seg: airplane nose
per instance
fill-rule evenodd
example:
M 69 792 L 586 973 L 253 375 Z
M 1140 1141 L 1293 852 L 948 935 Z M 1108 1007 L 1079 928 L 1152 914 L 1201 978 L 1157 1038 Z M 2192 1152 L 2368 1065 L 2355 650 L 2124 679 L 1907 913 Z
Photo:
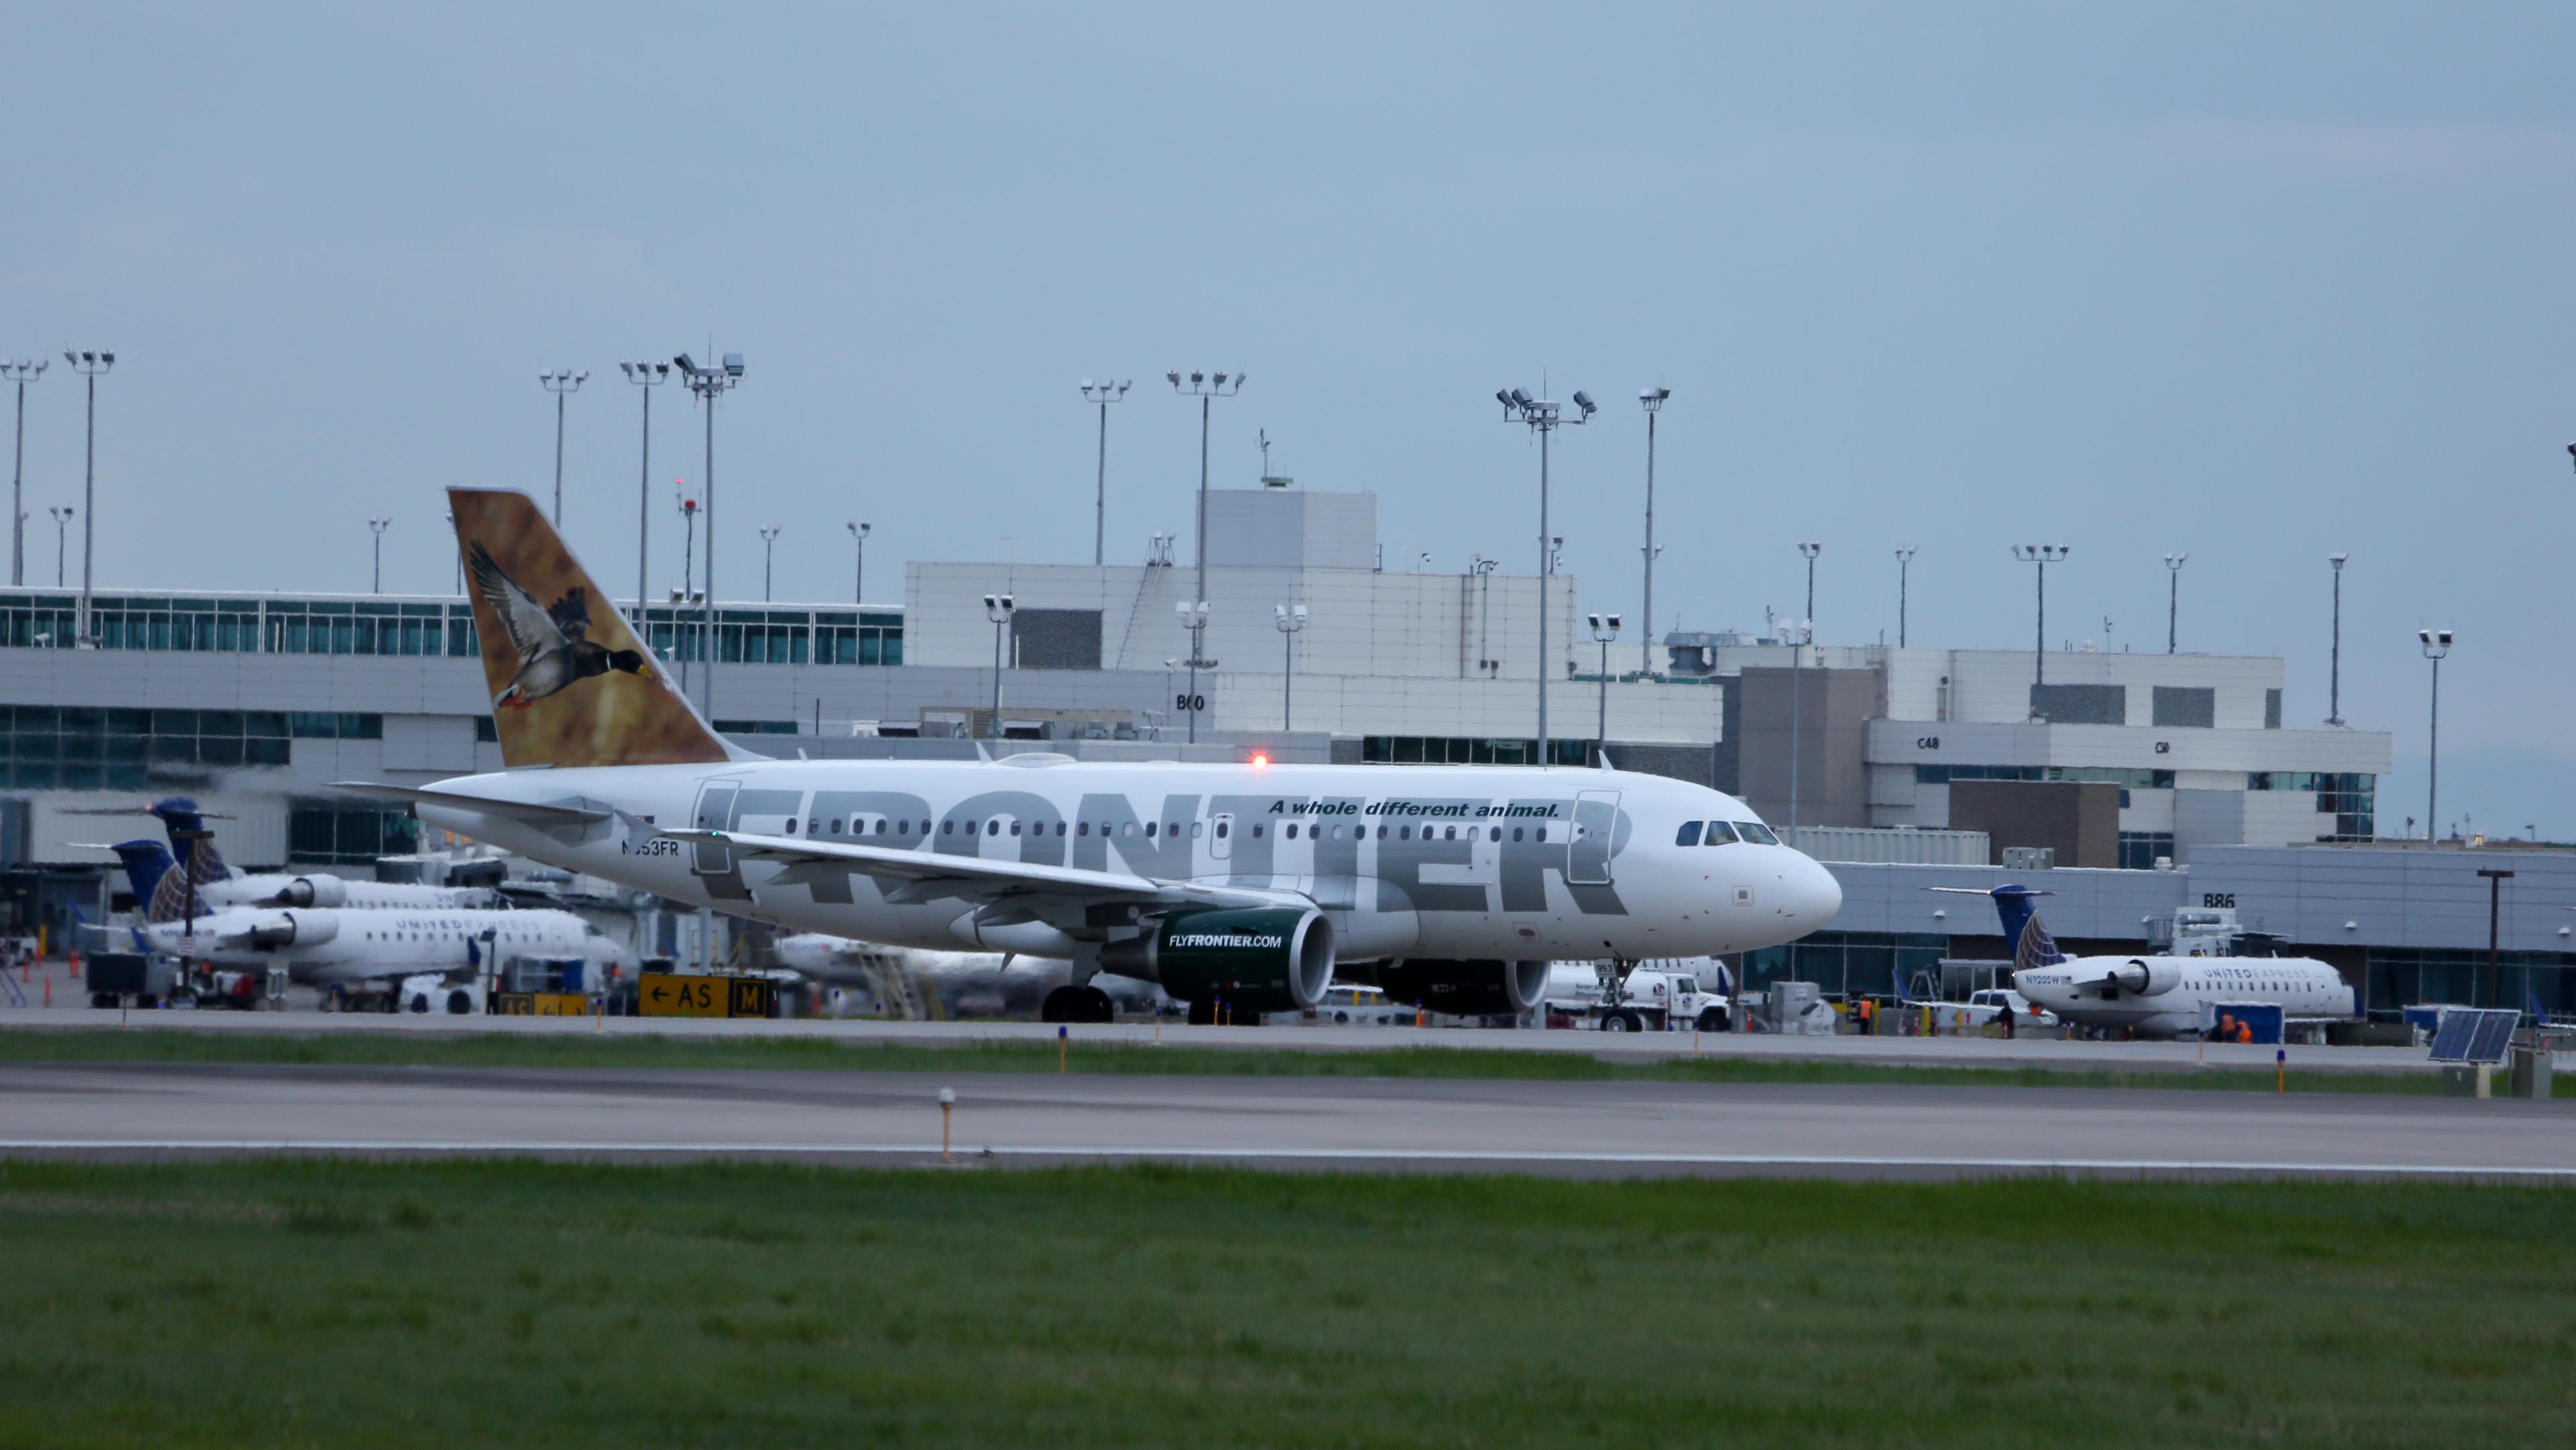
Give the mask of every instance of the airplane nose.
M 1784 873 L 1787 913 L 1804 932 L 1812 932 L 1828 927 L 1839 911 L 1844 896 L 1839 883 L 1827 868 L 1800 853 L 1790 869 Z

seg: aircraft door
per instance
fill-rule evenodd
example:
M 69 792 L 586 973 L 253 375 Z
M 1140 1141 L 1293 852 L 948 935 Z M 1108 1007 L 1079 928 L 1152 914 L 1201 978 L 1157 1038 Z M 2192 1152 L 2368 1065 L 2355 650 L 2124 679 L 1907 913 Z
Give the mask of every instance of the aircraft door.
M 1620 791 L 1589 790 L 1578 793 L 1572 837 L 1569 843 L 1569 862 L 1565 880 L 1572 885 L 1606 885 L 1612 882 L 1610 862 Z
M 1220 813 L 1215 815 L 1211 824 L 1210 853 L 1213 860 L 1222 862 L 1230 860 L 1235 819 L 1233 813 Z
M 731 829 L 739 780 L 709 780 L 702 785 L 692 820 L 696 829 Z M 733 869 L 730 848 L 719 844 L 700 842 L 695 844 L 692 869 L 695 874 L 703 876 L 724 875 Z

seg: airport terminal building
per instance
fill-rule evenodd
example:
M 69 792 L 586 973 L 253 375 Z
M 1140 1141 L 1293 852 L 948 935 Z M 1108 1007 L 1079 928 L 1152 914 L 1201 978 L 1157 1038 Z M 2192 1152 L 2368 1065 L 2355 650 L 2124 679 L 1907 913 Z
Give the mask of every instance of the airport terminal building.
M 2279 658 L 1813 646 L 1732 631 L 1666 633 L 1647 673 L 1634 633 L 1604 656 L 1584 625 L 1573 577 L 1512 575 L 1481 559 L 1448 573 L 1377 542 L 1374 495 L 1265 488 L 1211 492 L 1203 665 L 1193 683 L 1183 605 L 1198 594 L 1198 571 L 1160 543 L 1130 564 L 912 563 L 901 604 L 725 603 L 715 609 L 711 719 L 750 747 L 779 755 L 971 754 L 973 736 L 1093 757 L 1488 762 L 1536 760 L 1539 611 L 1547 611 L 1550 760 L 1580 766 L 1601 734 L 1614 762 L 1736 792 L 1843 875 L 1849 900 L 1836 930 L 1748 964 L 1752 971 L 1883 991 L 1886 967 L 1980 956 L 1994 926 L 1919 890 L 1915 877 L 1984 881 L 2010 849 L 2048 853 L 2062 938 L 2144 943 L 2156 919 L 2205 897 L 2236 897 L 2259 925 L 2370 977 L 2374 1001 L 2426 992 L 2485 938 L 2483 919 L 2432 911 L 2400 928 L 2382 913 L 2311 911 L 2295 902 L 2375 898 L 2390 870 L 2442 870 L 2463 856 L 2382 847 L 2374 784 L 2390 763 L 2386 733 L 2284 724 Z M 421 845 L 407 813 L 329 792 L 333 780 L 421 781 L 499 766 L 470 612 L 461 597 L 202 592 L 99 593 L 90 645 L 79 643 L 78 591 L 35 589 L 0 594 L 0 913 L 19 928 L 103 899 L 102 853 L 81 844 L 139 834 L 146 824 L 92 814 L 162 793 L 194 793 L 223 814 L 227 855 L 239 865 L 357 869 Z M 662 599 L 642 610 L 643 633 L 693 698 L 708 699 L 704 606 Z M 2554 920 L 2508 936 L 2508 947 L 2558 966 Z M 2560 858 L 2541 853 L 2514 895 L 2537 897 Z M 1303 605 L 1305 626 L 1283 630 L 1281 612 Z

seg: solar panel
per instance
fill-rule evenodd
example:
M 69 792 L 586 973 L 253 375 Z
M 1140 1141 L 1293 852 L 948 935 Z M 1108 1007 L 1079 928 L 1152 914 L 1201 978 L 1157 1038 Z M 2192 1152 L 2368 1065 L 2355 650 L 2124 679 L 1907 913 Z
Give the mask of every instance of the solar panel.
M 2497 1065 L 2504 1062 L 2520 1013 L 2509 1009 L 2445 1008 L 2442 1013 L 2431 1044 L 2430 1060 L 2445 1063 Z

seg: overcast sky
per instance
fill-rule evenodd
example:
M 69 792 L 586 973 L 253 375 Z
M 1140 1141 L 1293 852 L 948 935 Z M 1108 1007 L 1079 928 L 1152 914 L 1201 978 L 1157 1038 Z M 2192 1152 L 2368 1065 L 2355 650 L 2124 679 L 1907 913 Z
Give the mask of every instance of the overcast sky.
M 633 587 L 639 406 L 614 361 L 690 349 L 745 352 L 750 375 L 718 415 L 721 592 L 758 591 L 759 522 L 779 522 L 778 597 L 837 599 L 849 588 L 848 518 L 872 522 L 870 596 L 896 598 L 905 559 L 1088 560 L 1095 416 L 1075 392 L 1085 375 L 1137 379 L 1110 421 L 1110 557 L 1138 560 L 1150 530 L 1188 525 L 1198 420 L 1160 379 L 1168 368 L 1245 369 L 1251 386 L 1216 407 L 1216 478 L 1249 485 L 1262 427 L 1302 486 L 1376 491 L 1388 548 L 1534 564 L 1536 458 L 1491 399 L 1499 385 L 1592 390 L 1605 411 L 1557 444 L 1558 522 L 1588 603 L 1635 612 L 1644 440 L 1636 389 L 1662 383 L 1660 627 L 1725 628 L 1798 608 L 1800 538 L 1823 540 L 1818 633 L 1829 643 L 1894 638 L 1896 544 L 1914 544 L 1913 642 L 2019 648 L 2031 637 L 2030 579 L 2008 541 L 2071 543 L 2050 581 L 2051 636 L 2163 649 L 2167 550 L 2184 550 L 2183 647 L 2289 657 L 2288 724 L 2326 715 L 2328 552 L 2348 549 L 2344 715 L 2398 735 L 2381 828 L 2422 811 L 2427 622 L 2461 632 L 2445 677 L 2445 813 L 2576 837 L 2566 610 L 2575 418 L 2567 259 L 2576 255 L 2576 8 L 2525 6 L 1342 6 L 1283 7 L 32 6 L 13 12 L 0 64 L 13 119 L 0 143 L 0 355 L 117 349 L 101 391 L 99 587 L 365 588 L 367 516 L 389 513 L 387 588 L 443 591 L 453 575 L 437 489 L 450 481 L 551 488 L 554 407 L 534 375 L 562 363 L 593 372 L 569 408 L 569 532 L 612 589 Z M 77 501 L 81 387 L 58 360 L 27 401 L 30 578 L 52 581 L 51 504 Z M 655 587 L 678 571 L 670 479 L 699 476 L 700 424 L 675 386 L 655 409 Z

